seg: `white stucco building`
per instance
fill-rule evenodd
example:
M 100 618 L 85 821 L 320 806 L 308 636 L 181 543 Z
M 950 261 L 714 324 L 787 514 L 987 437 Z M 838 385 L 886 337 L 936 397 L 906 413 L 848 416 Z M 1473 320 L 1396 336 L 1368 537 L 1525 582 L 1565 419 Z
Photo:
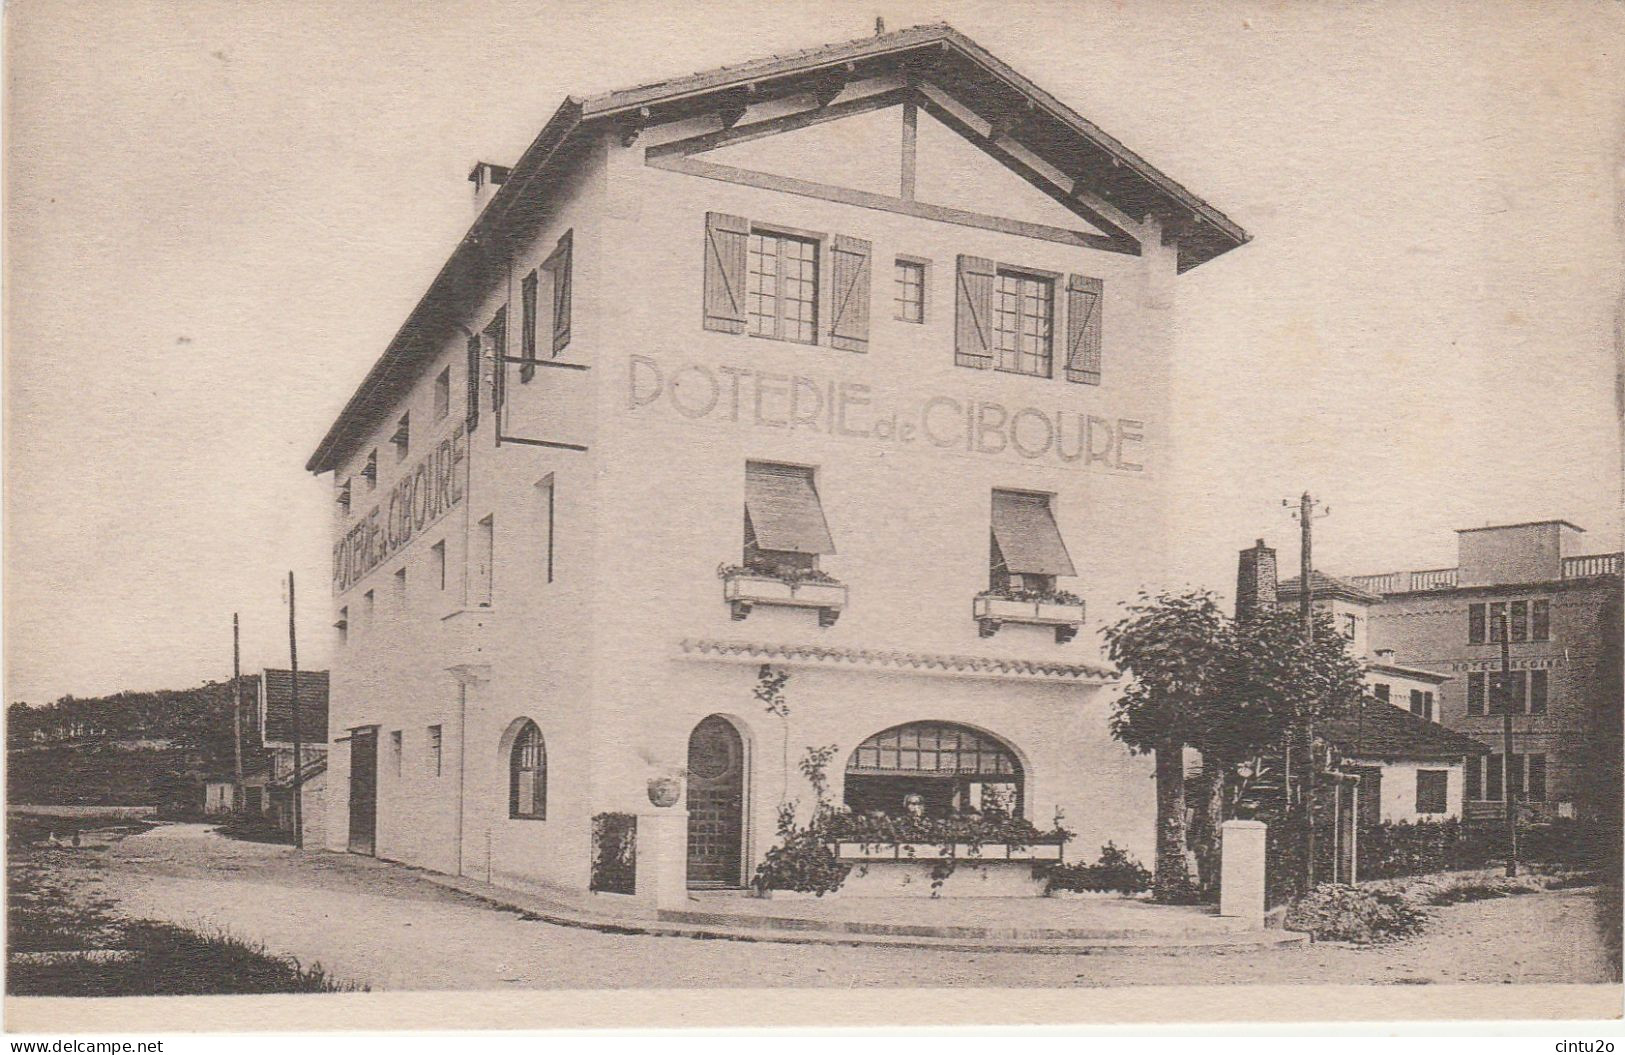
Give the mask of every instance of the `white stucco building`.
M 1165 565 L 1171 316 L 1179 275 L 1247 241 L 1235 224 L 969 39 L 945 26 L 924 26 L 563 104 L 515 165 L 475 167 L 478 219 L 308 461 L 335 487 L 329 845 L 510 885 L 586 895 L 596 815 L 636 816 L 636 898 L 679 899 L 685 886 L 741 886 L 773 841 L 778 803 L 812 796 L 797 764 L 807 746 L 835 745 L 830 793 L 855 808 L 895 810 L 914 792 L 935 812 L 1003 799 L 1042 827 L 1060 812 L 1090 859 L 1108 839 L 1150 860 L 1155 809 L 1150 765 L 1110 738 L 1107 722 L 1113 685 L 1094 630 Z M 755 697 L 762 666 L 789 674 L 782 716 Z

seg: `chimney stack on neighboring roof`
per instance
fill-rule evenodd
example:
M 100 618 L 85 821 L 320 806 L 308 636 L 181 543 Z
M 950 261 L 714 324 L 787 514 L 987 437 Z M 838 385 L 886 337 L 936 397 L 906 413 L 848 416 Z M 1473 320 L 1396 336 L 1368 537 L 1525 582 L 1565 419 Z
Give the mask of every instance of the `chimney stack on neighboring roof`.
M 1240 551 L 1239 557 L 1235 612 L 1237 620 L 1246 621 L 1265 608 L 1273 608 L 1277 603 L 1277 564 L 1275 551 L 1266 545 L 1262 539 L 1258 539 L 1254 547 Z

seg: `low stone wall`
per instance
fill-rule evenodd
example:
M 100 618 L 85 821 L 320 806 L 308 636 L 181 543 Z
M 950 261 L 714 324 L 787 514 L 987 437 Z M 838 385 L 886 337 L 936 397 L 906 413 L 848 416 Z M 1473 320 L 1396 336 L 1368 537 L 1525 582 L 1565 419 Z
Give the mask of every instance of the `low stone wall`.
M 130 819 L 156 816 L 158 810 L 156 806 L 133 805 L 125 806 L 103 805 L 64 805 L 18 804 L 7 804 L 7 812 L 27 815 L 72 818 L 91 818 Z
M 1042 878 L 1035 878 L 1033 861 L 984 861 L 959 859 L 950 875 L 934 888 L 932 873 L 938 862 L 931 860 L 872 860 L 855 862 L 845 881 L 833 896 L 858 897 L 1037 897 L 1043 896 L 1045 883 Z

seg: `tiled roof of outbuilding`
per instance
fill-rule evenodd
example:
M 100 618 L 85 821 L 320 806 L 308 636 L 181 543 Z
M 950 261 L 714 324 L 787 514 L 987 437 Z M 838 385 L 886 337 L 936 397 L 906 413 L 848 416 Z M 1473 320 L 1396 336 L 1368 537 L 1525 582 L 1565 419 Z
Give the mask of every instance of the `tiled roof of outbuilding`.
M 1351 716 L 1318 723 L 1315 730 L 1318 736 L 1333 744 L 1346 755 L 1356 759 L 1420 760 L 1457 760 L 1467 756 L 1488 753 L 1490 749 L 1473 738 L 1422 718 L 1392 704 L 1367 701 Z

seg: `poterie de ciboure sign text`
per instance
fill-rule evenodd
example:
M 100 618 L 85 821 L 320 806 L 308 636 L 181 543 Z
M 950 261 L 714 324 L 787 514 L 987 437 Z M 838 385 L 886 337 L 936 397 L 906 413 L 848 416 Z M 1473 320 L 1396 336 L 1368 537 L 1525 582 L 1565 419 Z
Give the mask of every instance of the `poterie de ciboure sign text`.
M 388 493 L 367 515 L 359 519 L 333 547 L 333 589 L 337 593 L 348 589 L 461 501 L 465 486 L 459 468 L 468 453 L 465 425 L 459 423 L 450 434 L 439 441 L 408 473 L 403 473 Z

